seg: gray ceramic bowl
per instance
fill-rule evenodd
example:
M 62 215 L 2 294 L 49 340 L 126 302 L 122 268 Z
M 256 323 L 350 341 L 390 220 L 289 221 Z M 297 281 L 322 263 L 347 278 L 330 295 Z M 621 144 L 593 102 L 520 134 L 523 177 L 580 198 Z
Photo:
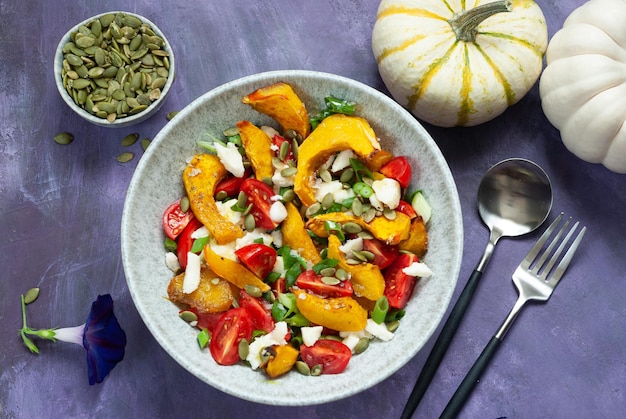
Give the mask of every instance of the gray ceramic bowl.
M 89 18 L 71 28 L 61 39 L 55 52 L 54 67 L 54 75 L 57 88 L 64 102 L 76 113 L 88 121 L 96 125 L 106 127 L 126 127 L 134 125 L 147 119 L 159 110 L 166 98 L 170 90 L 175 78 L 175 61 L 173 52 L 170 44 L 165 36 L 156 25 L 146 18 L 142 16 L 132 13 L 123 11 L 114 11 L 103 13 Z M 161 89 L 160 97 L 152 102 L 145 110 L 126 116 L 116 118 L 113 122 L 109 122 L 106 118 L 99 117 L 87 111 L 84 106 L 79 106 L 68 92 L 65 86 L 62 74 L 64 55 L 63 49 L 68 42 L 72 40 L 72 34 L 77 32 L 81 26 L 84 26 L 106 15 L 119 13 L 139 19 L 142 23 L 150 25 L 153 32 L 165 41 L 162 49 L 168 53 L 169 67 L 169 75 L 165 84 Z M 123 51 L 123 44 L 119 44 L 122 51 Z
M 143 320 L 157 341 L 181 366 L 210 385 L 234 396 L 261 403 L 277 405 L 306 405 L 327 402 L 350 396 L 384 380 L 408 362 L 423 347 L 442 319 L 454 291 L 461 262 L 463 237 L 461 211 L 456 187 L 446 162 L 436 144 L 414 117 L 387 96 L 359 82 L 329 74 L 305 71 L 281 71 L 258 74 L 228 83 L 203 95 L 180 112 L 156 137 L 140 161 L 129 187 L 123 214 L 121 237 L 123 264 L 130 293 Z M 389 342 L 373 341 L 365 352 L 354 357 L 343 374 L 312 377 L 293 372 L 271 382 L 263 373 L 242 365 L 224 367 L 217 365 L 206 350 L 201 353 L 196 342 L 197 331 L 178 318 L 178 307 L 167 300 L 166 288 L 173 273 L 165 266 L 161 217 L 165 208 L 183 194 L 182 171 L 188 159 L 200 150 L 195 143 L 206 133 L 220 133 L 239 120 L 247 119 L 257 124 L 275 124 L 268 118 L 259 114 L 240 102 L 242 97 L 261 87 L 279 81 L 288 82 L 306 104 L 309 113 L 315 113 L 323 107 L 324 96 L 332 95 L 358 103 L 357 114 L 368 120 L 380 138 L 383 146 L 397 154 L 410 156 L 414 175 L 412 188 L 423 188 L 433 210 L 429 226 L 429 250 L 424 260 L 435 273 L 432 277 L 419 282 L 395 337 Z

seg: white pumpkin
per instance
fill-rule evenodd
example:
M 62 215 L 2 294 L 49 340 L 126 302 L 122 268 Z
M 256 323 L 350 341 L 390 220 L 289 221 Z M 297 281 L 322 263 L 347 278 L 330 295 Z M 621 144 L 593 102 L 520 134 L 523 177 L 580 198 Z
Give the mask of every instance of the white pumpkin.
M 473 126 L 490 120 L 501 114 L 507 107 L 519 101 L 537 81 L 543 67 L 542 59 L 548 42 L 546 22 L 540 7 L 531 0 L 452 0 L 384 0 L 380 3 L 372 38 L 372 47 L 382 79 L 396 101 L 407 108 L 418 118 L 438 126 Z
M 595 163 L 601 163 L 609 169 L 619 173 L 626 173 L 626 0 L 590 0 L 571 13 L 560 30 L 551 38 L 546 55 L 547 66 L 540 79 L 540 92 L 542 107 L 547 118 L 560 132 L 563 143 L 570 151 L 583 160 Z

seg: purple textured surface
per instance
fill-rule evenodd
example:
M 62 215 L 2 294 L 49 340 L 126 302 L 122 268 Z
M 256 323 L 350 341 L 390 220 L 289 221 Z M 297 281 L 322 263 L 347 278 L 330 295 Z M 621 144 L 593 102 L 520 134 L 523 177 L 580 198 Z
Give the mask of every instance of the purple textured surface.
M 435 339 L 409 363 L 381 384 L 343 401 L 299 408 L 277 407 L 247 402 L 219 392 L 187 373 L 160 348 L 139 318 L 127 290 L 120 255 L 120 224 L 125 192 L 141 152 L 139 144 L 125 150 L 120 139 L 132 132 L 151 139 L 166 123 L 167 112 L 180 109 L 213 87 L 240 77 L 269 70 L 304 69 L 329 72 L 349 77 L 384 91 L 369 44 L 378 4 L 374 1 L 173 1 L 152 0 L 68 2 L 0 0 L 0 214 L 0 269 L 0 331 L 0 418 L 58 417 L 220 417 L 398 417 Z M 489 236 L 476 211 L 476 191 L 482 174 L 495 162 L 512 156 L 534 159 L 551 177 L 555 194 L 552 216 L 562 210 L 588 225 L 588 232 L 572 266 L 548 303 L 531 305 L 523 311 L 462 412 L 461 417 L 607 417 L 621 417 L 626 409 L 626 288 L 624 284 L 626 238 L 626 177 L 580 160 L 567 151 L 541 111 L 537 86 L 528 95 L 495 120 L 475 128 L 443 129 L 425 125 L 447 159 L 457 183 L 464 215 L 465 243 L 463 263 L 454 302 L 482 253 Z M 73 114 L 58 96 L 51 71 L 56 44 L 67 29 L 80 20 L 108 10 L 126 10 L 146 16 L 167 34 L 177 57 L 177 81 L 160 113 L 138 126 L 114 130 L 93 126 Z M 517 294 L 509 277 L 538 234 L 500 241 L 459 332 L 414 417 L 437 417 L 460 381 L 514 303 Z M 31 355 L 16 334 L 21 325 L 19 295 L 34 286 L 41 287 L 40 299 L 28 309 L 31 327 L 72 326 L 83 323 L 92 301 L 100 294 L 110 293 L 115 301 L 115 311 L 128 336 L 127 356 L 100 385 L 88 386 L 83 348 L 42 342 L 40 355 Z M 582 0 L 538 1 L 546 15 L 550 37 Z M 71 131 L 77 139 L 69 146 L 60 146 L 51 139 L 58 131 Z M 115 160 L 122 151 L 135 151 L 136 159 L 123 165 Z

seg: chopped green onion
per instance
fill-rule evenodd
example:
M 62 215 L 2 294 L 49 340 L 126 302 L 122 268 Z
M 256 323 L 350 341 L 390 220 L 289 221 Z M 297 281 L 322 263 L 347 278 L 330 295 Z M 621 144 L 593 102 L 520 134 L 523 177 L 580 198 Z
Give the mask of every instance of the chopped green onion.
M 371 317 L 377 324 L 381 324 L 385 321 L 387 313 L 389 309 L 389 304 L 387 299 L 384 295 L 378 298 L 372 311 Z
M 282 275 L 278 272 L 270 272 L 266 278 L 265 277 L 265 281 L 269 283 L 273 283 L 277 281 L 280 277 Z
M 366 167 L 364 163 L 358 159 L 352 158 L 351 157 L 350 162 L 351 166 L 356 176 L 359 181 L 362 181 L 363 177 L 367 177 L 373 180 L 373 176 L 370 170 Z
M 164 241 L 164 246 L 167 251 L 171 252 L 175 252 L 177 249 L 177 243 L 173 240 L 168 237 L 166 237 Z
M 209 241 L 209 237 L 207 236 L 205 237 L 199 238 L 194 240 L 193 244 L 190 250 L 190 252 L 195 253 L 200 253 L 208 242 Z
M 203 329 L 197 336 L 197 341 L 200 347 L 200 349 L 204 349 L 207 345 L 210 340 L 210 335 L 208 329 Z
M 325 104 L 326 108 L 321 111 L 316 115 L 310 118 L 310 122 L 313 130 L 315 129 L 320 122 L 327 117 L 333 114 L 343 114 L 350 115 L 354 114 L 355 110 L 355 103 L 341 99 L 331 96 L 325 98 Z
M 365 198 L 368 198 L 372 196 L 374 192 L 372 187 L 366 183 L 364 182 L 356 182 L 352 188 L 355 193 L 356 194 L 361 196 Z
M 333 268 L 337 266 L 339 260 L 330 258 L 331 259 L 324 259 L 317 263 L 312 267 L 312 269 L 316 274 L 320 274 L 321 271 L 327 268 Z
M 388 313 L 385 319 L 385 322 L 389 323 L 390 322 L 397 321 L 403 318 L 406 313 L 405 310 L 400 309 L 398 310 L 393 310 L 389 312 Z
M 341 224 L 333 221 L 327 220 L 324 222 L 324 226 L 325 230 L 329 235 L 335 233 L 343 244 L 344 240 L 345 242 L 345 236 L 342 229 Z

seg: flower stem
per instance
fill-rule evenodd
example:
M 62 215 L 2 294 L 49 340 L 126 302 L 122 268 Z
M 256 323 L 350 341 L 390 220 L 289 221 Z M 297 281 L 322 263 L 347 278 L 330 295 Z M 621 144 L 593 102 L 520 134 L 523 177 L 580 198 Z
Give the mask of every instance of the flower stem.
M 502 0 L 484 4 L 474 8 L 462 11 L 450 19 L 448 21 L 456 35 L 457 40 L 467 42 L 474 42 L 477 31 L 477 27 L 486 19 L 491 16 L 498 13 L 512 11 L 512 4 L 511 0 Z

